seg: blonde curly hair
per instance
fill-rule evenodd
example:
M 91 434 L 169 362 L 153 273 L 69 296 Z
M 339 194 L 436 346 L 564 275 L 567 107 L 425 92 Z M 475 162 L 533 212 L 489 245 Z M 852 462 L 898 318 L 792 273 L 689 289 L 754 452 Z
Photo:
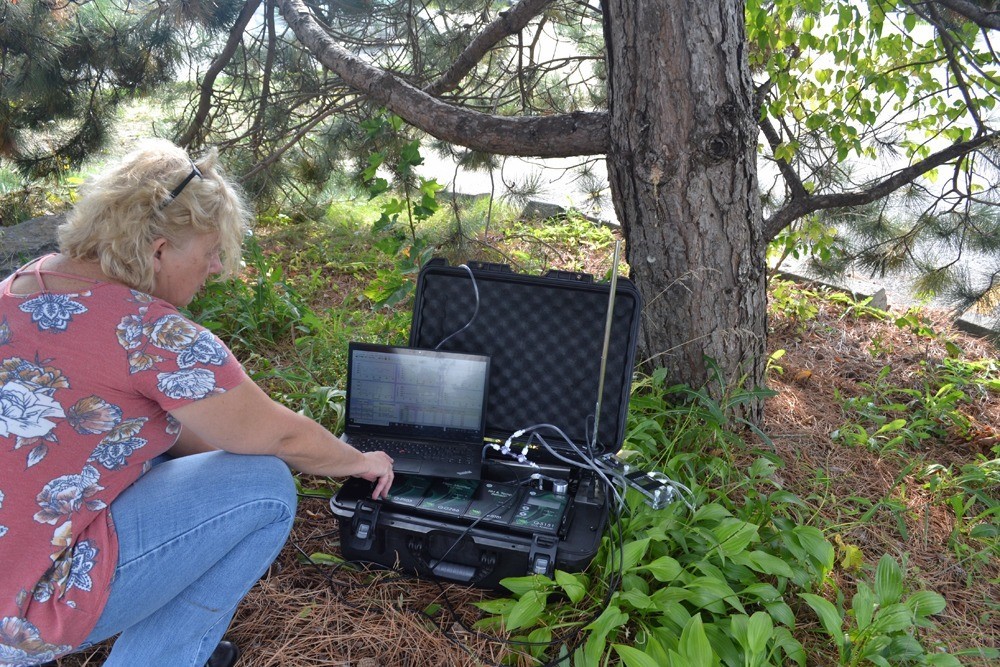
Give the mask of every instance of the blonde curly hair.
M 153 288 L 154 272 L 150 247 L 158 238 L 165 238 L 175 245 L 182 245 L 196 234 L 214 232 L 219 234 L 224 278 L 239 271 L 242 242 L 248 230 L 250 212 L 240 188 L 226 177 L 219 163 L 217 150 L 213 149 L 194 162 L 182 148 L 166 140 L 152 139 L 141 142 L 136 149 L 81 187 L 81 198 L 58 230 L 60 252 L 75 259 L 99 262 L 104 274 L 134 289 L 147 292 Z M 201 174 L 189 180 L 175 199 L 170 194 L 196 170 Z

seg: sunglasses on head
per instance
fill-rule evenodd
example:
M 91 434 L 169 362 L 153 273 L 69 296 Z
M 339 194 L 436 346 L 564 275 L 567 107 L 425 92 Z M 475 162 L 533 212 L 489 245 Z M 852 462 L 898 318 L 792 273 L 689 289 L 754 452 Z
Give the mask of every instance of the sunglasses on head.
M 178 186 L 173 189 L 159 207 L 162 209 L 171 203 L 181 193 L 191 180 L 196 176 L 200 178 L 204 178 L 198 167 L 192 161 L 192 171 L 180 182 Z

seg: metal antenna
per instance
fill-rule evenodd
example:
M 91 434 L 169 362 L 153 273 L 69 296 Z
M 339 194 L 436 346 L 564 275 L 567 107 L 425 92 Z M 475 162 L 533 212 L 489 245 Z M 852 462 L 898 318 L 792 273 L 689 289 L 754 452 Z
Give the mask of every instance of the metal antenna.
M 597 445 L 606 369 L 613 319 L 620 254 L 620 240 L 616 240 L 613 255 L 609 297 L 601 358 L 597 398 L 595 408 L 593 439 L 591 445 L 591 450 L 595 449 Z

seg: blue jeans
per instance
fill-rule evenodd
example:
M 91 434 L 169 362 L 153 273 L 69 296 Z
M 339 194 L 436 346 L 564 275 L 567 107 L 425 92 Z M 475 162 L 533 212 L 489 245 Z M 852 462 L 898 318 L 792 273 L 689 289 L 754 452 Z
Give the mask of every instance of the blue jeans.
M 168 460 L 155 466 L 112 502 L 111 509 L 119 540 L 119 558 L 107 606 L 84 646 L 93 644 L 121 632 L 104 667 L 151 665 L 162 667 L 203 667 L 225 632 L 239 602 L 265 572 L 285 544 L 295 516 L 297 497 L 290 470 L 276 457 L 211 452 Z

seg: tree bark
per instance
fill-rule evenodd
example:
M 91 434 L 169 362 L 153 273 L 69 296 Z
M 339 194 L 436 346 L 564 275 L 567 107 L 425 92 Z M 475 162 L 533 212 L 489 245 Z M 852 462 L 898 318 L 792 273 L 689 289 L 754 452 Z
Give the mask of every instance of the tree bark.
M 756 172 L 757 129 L 752 104 L 754 91 L 747 64 L 743 1 L 691 2 L 687 0 L 602 0 L 609 76 L 610 148 L 607 161 L 613 201 L 626 238 L 628 264 L 646 304 L 641 325 L 640 358 L 651 366 L 667 368 L 669 380 L 698 387 L 710 380 L 717 399 L 738 384 L 748 388 L 762 386 L 766 359 L 765 243 Z M 763 412 L 759 401 L 753 401 L 741 415 L 759 422 Z M 708 357 L 716 362 L 722 376 L 716 377 Z

